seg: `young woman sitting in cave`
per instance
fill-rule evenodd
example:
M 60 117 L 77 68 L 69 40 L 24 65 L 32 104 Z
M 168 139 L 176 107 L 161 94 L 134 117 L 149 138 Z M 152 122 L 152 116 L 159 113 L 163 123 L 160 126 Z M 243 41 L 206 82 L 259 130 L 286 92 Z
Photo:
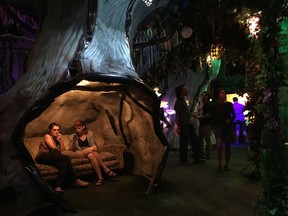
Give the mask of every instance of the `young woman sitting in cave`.
M 102 167 L 104 171 L 109 177 L 113 177 L 117 175 L 117 174 L 110 170 L 103 162 L 98 152 L 93 132 L 89 130 L 88 129 L 84 121 L 85 120 L 78 120 L 74 122 L 73 126 L 75 130 L 75 133 L 71 135 L 70 140 L 70 146 L 72 146 L 76 152 L 80 152 L 83 156 L 88 158 L 98 177 L 98 181 L 96 183 L 97 187 L 103 185 L 103 177 L 101 171 L 101 167 Z
M 62 154 L 61 153 L 65 148 L 61 133 L 60 132 L 60 125 L 56 123 L 50 123 L 48 127 L 49 132 L 44 135 L 44 139 L 41 143 L 39 149 L 38 155 L 35 159 L 37 163 L 41 164 L 50 165 L 56 167 L 59 171 L 56 181 L 54 190 L 59 193 L 63 193 L 62 188 L 65 180 L 71 181 L 72 185 L 76 187 L 86 187 L 89 183 L 81 180 L 77 177 L 72 166 L 70 157 Z

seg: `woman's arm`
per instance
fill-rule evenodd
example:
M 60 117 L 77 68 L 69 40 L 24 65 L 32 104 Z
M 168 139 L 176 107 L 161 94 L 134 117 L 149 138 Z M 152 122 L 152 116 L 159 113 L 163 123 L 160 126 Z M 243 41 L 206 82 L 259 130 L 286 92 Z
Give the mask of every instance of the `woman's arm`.
M 234 120 L 236 117 L 235 111 L 232 103 L 231 104 L 230 109 L 232 122 L 234 122 Z
M 91 148 L 92 146 L 94 151 L 98 151 L 95 139 L 94 138 L 94 133 L 92 131 L 88 131 L 87 135 L 88 143 Z
M 227 115 L 227 119 L 225 120 L 225 124 L 228 125 L 232 124 L 233 123 L 235 118 L 236 118 L 235 112 L 233 106 L 234 105 L 230 102 L 226 102 L 227 105 L 225 105 L 229 107 L 228 108 L 226 112 L 228 112 Z
M 176 123 L 175 127 L 176 125 L 175 132 L 178 134 L 180 134 L 180 115 L 177 111 L 176 114 Z
M 52 136 L 48 135 L 50 134 L 45 134 L 44 136 L 44 140 L 47 146 L 50 150 L 54 150 L 58 149 L 56 145 L 54 140 L 53 140 Z
M 78 140 L 79 139 L 77 134 L 75 133 L 71 135 L 70 138 L 70 142 L 69 144 L 73 151 L 81 151 L 81 149 L 79 145 Z
M 62 135 L 63 134 L 59 133 L 57 139 L 59 143 L 59 149 L 60 151 L 64 151 L 66 149 L 65 146 L 63 138 L 62 140 Z

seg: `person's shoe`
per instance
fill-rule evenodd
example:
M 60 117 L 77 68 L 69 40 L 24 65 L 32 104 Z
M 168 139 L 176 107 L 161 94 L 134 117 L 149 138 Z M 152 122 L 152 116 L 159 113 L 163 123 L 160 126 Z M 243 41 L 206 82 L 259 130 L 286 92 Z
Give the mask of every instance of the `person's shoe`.
M 206 162 L 205 159 L 197 159 L 192 162 L 195 164 L 204 164 Z
M 225 171 L 229 171 L 229 169 L 228 165 L 225 165 L 223 170 Z
M 62 195 L 63 193 L 64 195 L 64 191 L 60 188 L 62 187 L 57 187 L 53 190 L 56 192 Z
M 179 163 L 182 164 L 186 164 L 187 162 L 187 160 L 180 160 Z
M 217 172 L 220 173 L 223 171 L 222 166 L 223 165 L 218 165 L 217 168 Z
M 106 172 L 107 176 L 109 177 L 113 177 L 117 176 L 117 174 L 110 170 Z
M 104 183 L 103 179 L 98 179 L 97 183 L 96 181 L 96 186 L 102 186 Z
M 77 179 L 73 184 L 74 187 L 83 188 L 84 187 L 86 187 L 90 184 L 88 182 L 80 180 L 81 179 Z

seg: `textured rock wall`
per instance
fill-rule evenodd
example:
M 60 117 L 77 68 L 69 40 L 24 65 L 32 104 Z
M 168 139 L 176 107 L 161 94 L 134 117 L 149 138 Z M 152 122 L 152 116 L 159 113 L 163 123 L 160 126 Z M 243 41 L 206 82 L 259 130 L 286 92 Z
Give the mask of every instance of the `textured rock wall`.
M 114 91 L 97 92 L 89 91 L 84 91 L 72 90 L 60 96 L 37 118 L 28 124 L 25 130 L 25 137 L 43 136 L 48 129 L 48 125 L 52 122 L 58 122 L 61 126 L 61 130 L 63 134 L 71 134 L 73 131 L 73 122 L 78 119 L 85 119 L 89 129 L 102 135 L 106 144 L 113 143 L 120 143 L 125 144 L 123 137 L 120 130 L 119 121 L 120 103 L 121 101 L 120 92 Z M 151 115 L 136 105 L 130 98 L 126 96 L 124 101 L 121 122 L 122 120 L 124 134 L 127 140 L 127 146 L 129 151 L 133 156 L 135 160 L 134 173 L 145 176 L 149 179 L 153 177 L 157 168 L 163 157 L 164 147 L 158 138 L 155 133 Z M 149 98 L 144 95 L 139 96 L 139 92 L 132 92 L 132 95 L 144 106 L 151 108 L 152 104 Z M 111 121 L 114 122 L 114 130 Z

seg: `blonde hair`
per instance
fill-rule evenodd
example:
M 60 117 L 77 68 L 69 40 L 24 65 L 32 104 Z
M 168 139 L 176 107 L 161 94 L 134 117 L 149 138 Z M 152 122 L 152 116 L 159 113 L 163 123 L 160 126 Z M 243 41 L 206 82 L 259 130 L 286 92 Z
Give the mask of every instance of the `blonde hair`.
M 86 134 L 88 131 L 87 125 L 86 125 L 85 121 L 80 119 L 81 120 L 76 120 L 73 125 L 74 129 L 75 128 L 79 126 L 84 126 L 84 130 Z

